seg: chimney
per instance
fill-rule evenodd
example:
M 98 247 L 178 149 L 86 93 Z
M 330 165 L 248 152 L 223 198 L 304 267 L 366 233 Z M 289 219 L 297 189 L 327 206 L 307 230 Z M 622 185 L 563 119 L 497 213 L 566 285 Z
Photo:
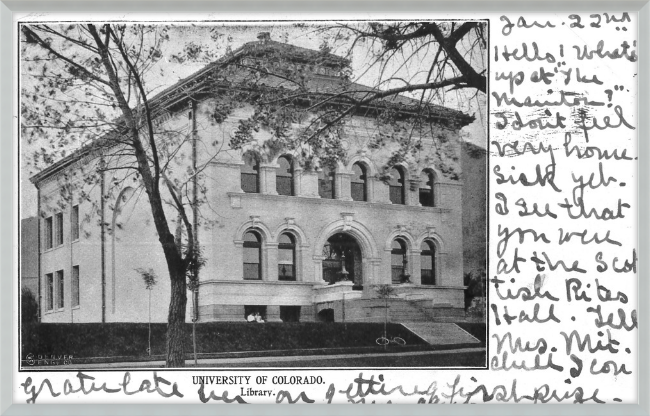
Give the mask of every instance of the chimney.
M 270 41 L 270 32 L 260 32 L 259 34 L 258 32 L 257 39 L 261 42 L 259 43 L 264 44 Z

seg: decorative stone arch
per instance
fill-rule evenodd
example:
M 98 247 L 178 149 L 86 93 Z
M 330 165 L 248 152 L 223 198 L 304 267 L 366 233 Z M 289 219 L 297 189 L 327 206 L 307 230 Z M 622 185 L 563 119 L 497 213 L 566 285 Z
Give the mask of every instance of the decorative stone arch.
M 279 237 L 282 233 L 287 231 L 297 237 L 298 245 L 305 247 L 309 247 L 308 239 L 305 232 L 295 222 L 294 218 L 285 218 L 285 222 L 281 223 L 275 230 L 273 234 L 273 242 L 278 242 Z
M 364 154 L 355 154 L 348 162 L 344 169 L 340 174 L 337 171 L 337 177 L 341 177 L 341 182 L 345 181 L 345 183 L 341 183 L 340 187 L 342 191 L 340 195 L 345 195 L 344 199 L 351 200 L 350 194 L 351 184 L 350 182 L 353 171 L 352 171 L 354 164 L 358 163 L 364 165 L 366 169 L 366 202 L 376 202 L 375 187 L 376 177 L 379 171 L 373 161 Z
M 412 235 L 403 225 L 398 225 L 388 236 L 386 240 L 385 239 L 384 253 L 385 258 L 391 259 L 392 245 L 393 241 L 398 238 L 402 240 L 406 243 L 407 257 L 408 263 L 406 271 L 410 276 L 414 276 L 416 272 L 415 268 L 416 262 L 419 268 L 419 258 L 415 258 L 420 255 L 420 246 L 416 246 L 414 237 Z M 391 276 L 391 270 L 392 266 L 391 261 L 387 261 L 384 267 L 386 276 Z M 419 277 L 419 270 L 417 270 L 417 274 Z
M 428 164 L 423 166 L 418 166 L 418 170 L 417 174 L 419 175 L 422 171 L 428 171 L 426 170 L 433 172 L 436 180 L 436 182 L 440 182 L 440 179 L 443 178 L 443 177 L 440 171 L 432 164 Z
M 249 231 L 254 231 L 259 233 L 261 237 L 261 266 L 262 280 L 269 280 L 269 247 L 273 246 L 277 249 L 277 245 L 269 228 L 260 220 L 258 216 L 251 216 L 249 221 L 244 222 L 237 230 L 234 237 L 234 244 L 239 257 L 238 263 L 242 266 L 243 260 L 244 234 Z
M 351 174 L 347 172 L 346 166 L 339 160 L 337 160 L 334 172 L 334 198 L 339 199 L 350 200 L 345 190 L 349 189 L 349 179 Z M 314 188 L 312 194 L 314 197 L 319 196 L 319 186 L 318 179 L 324 167 L 321 165 L 309 172 L 314 175 Z
M 234 243 L 243 242 L 243 238 L 245 233 L 250 230 L 258 231 L 261 234 L 263 242 L 264 243 L 274 242 L 273 234 L 270 230 L 259 218 L 259 216 L 250 216 L 250 220 L 243 223 L 237 230 L 234 237 Z
M 412 167 L 407 163 L 403 161 L 395 164 L 394 163 L 394 167 L 396 167 L 401 168 L 404 174 L 404 179 L 405 183 L 413 178 L 412 172 L 411 169 Z
M 421 274 L 419 265 L 420 263 L 420 256 L 421 250 L 420 248 L 425 241 L 431 241 L 434 245 L 436 255 L 435 262 L 435 275 L 440 285 L 445 283 L 445 273 L 444 273 L 447 253 L 443 239 L 435 231 L 435 227 L 427 227 L 427 230 L 417 236 L 419 237 L 415 240 L 417 251 L 417 259 L 414 258 L 414 263 L 418 265 L 416 273 L 419 278 Z
M 427 240 L 433 241 L 436 245 L 436 249 L 439 249 L 441 254 L 446 254 L 445 244 L 439 234 L 437 234 L 434 227 L 427 227 L 427 230 L 419 234 L 415 242 L 417 248 L 419 248 L 424 241 Z
M 411 167 L 405 162 L 400 162 L 393 165 L 393 167 L 388 171 L 390 172 L 394 169 L 402 172 L 403 179 L 402 189 L 403 195 L 403 205 L 418 205 L 418 201 L 414 199 L 413 184 L 415 180 L 419 184 L 419 173 L 417 177 L 413 176 L 410 169 Z
M 374 162 L 364 154 L 357 154 L 352 157 L 344 167 L 344 171 L 348 173 L 352 173 L 352 166 L 356 163 L 361 163 L 365 165 L 368 169 L 367 177 L 374 176 L 378 174 L 378 170 Z
M 421 172 L 426 171 L 432 172 L 434 176 L 433 187 L 432 192 L 433 190 L 434 207 L 440 207 L 444 205 L 442 199 L 442 194 L 440 185 L 447 183 L 445 180 L 443 180 L 444 177 L 440 171 L 432 164 L 428 164 L 419 168 L 418 175 L 416 178 L 419 184 Z M 418 205 L 420 205 L 419 202 L 418 200 Z
M 377 247 L 371 232 L 367 227 L 359 222 L 354 220 L 354 214 L 350 213 L 341 213 L 342 219 L 334 221 L 330 223 L 322 229 L 314 242 L 313 257 L 315 274 L 314 278 L 316 283 L 324 283 L 322 272 L 322 262 L 324 259 L 322 252 L 323 248 L 331 236 L 339 232 L 348 234 L 355 238 L 361 249 L 362 261 L 362 277 L 364 284 L 371 284 L 380 282 L 374 282 L 375 278 L 378 274 L 381 261 Z
M 308 254 L 309 243 L 305 232 L 295 222 L 294 218 L 285 218 L 285 222 L 280 224 L 275 230 L 273 242 L 275 247 L 277 248 L 281 234 L 286 233 L 291 234 L 296 239 L 295 252 L 295 263 L 296 281 L 305 281 L 304 265 L 305 263 L 305 258 Z M 275 256 L 277 264 L 277 252 Z M 272 276 L 274 272 L 270 272 L 270 276 Z M 272 254 L 268 257 L 273 258 Z
M 416 241 L 412 234 L 403 227 L 399 226 L 390 233 L 385 241 L 384 251 L 391 251 L 391 246 L 393 241 L 397 238 L 401 238 L 406 242 L 408 250 L 417 249 L 420 247 L 415 245 L 415 241 Z

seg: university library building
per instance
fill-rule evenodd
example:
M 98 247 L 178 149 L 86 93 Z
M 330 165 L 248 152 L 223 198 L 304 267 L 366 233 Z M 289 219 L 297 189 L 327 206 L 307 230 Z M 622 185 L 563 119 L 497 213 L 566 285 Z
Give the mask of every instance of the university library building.
M 266 33 L 153 97 L 150 101 L 157 114 L 154 125 L 158 128 L 185 129 L 203 142 L 219 142 L 219 152 L 195 152 L 199 163 L 205 164 L 198 236 L 204 262 L 200 270 L 197 289 L 188 294 L 187 319 L 199 322 L 224 321 L 243 322 L 255 315 L 268 322 L 383 322 L 385 310 L 377 288 L 391 286 L 391 322 L 452 321 L 465 316 L 464 274 L 468 272 L 468 256 L 485 262 L 485 204 L 462 195 L 469 181 L 485 187 L 485 154 L 470 156 L 459 131 L 474 120 L 473 116 L 441 106 L 428 105 L 428 122 L 439 127 L 418 138 L 422 146 L 403 161 L 385 168 L 396 147 L 376 144 L 378 121 L 359 110 L 345 126 L 341 148 L 345 155 L 332 164 L 303 164 L 301 153 L 263 144 L 270 134 L 261 128 L 257 144 L 240 149 L 230 145 L 241 123 L 252 113 L 251 106 L 238 105 L 224 118 L 215 123 L 213 114 L 228 94 L 214 93 L 236 87 L 248 74 L 245 69 L 263 63 L 273 68 L 284 65 L 304 73 L 305 85 L 316 94 L 343 90 L 374 91 L 370 87 L 342 81 L 347 60 L 323 51 L 311 50 L 271 40 Z M 60 201 L 62 182 L 74 180 L 73 170 L 97 163 L 98 155 L 79 150 L 30 178 L 39 191 L 39 271 L 38 294 L 41 322 L 132 322 L 167 322 L 170 289 L 166 264 L 146 195 L 138 185 L 121 181 L 119 191 L 102 198 L 118 171 L 103 170 L 100 184 L 88 188 L 85 198 L 75 195 L 68 201 Z M 391 106 L 406 117 L 425 117 L 412 110 L 420 101 L 399 95 L 377 101 L 374 106 Z M 155 285 L 146 288 L 140 271 L 149 270 L 159 277 Z M 192 165 L 191 155 L 179 155 L 174 162 L 182 169 Z M 266 88 L 283 88 L 281 79 L 268 77 Z M 478 240 L 472 231 L 483 227 Z M 171 207 L 167 218 L 178 218 Z M 466 172 L 481 173 L 469 178 Z

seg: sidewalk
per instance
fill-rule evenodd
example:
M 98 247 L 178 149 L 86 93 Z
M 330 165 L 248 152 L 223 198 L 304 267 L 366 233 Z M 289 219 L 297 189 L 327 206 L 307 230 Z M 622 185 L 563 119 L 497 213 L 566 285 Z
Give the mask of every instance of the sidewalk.
M 219 358 L 199 359 L 196 367 L 193 360 L 186 360 L 186 368 L 219 367 L 244 367 L 253 366 L 256 364 L 278 363 L 278 367 L 282 367 L 282 363 L 293 362 L 330 361 L 338 361 L 352 359 L 366 359 L 373 358 L 430 356 L 469 353 L 485 352 L 485 348 L 465 348 L 450 350 L 401 352 L 381 353 L 324 355 L 316 356 L 312 355 L 304 356 L 279 356 L 232 358 Z M 99 363 L 60 365 L 55 367 L 37 366 L 23 367 L 23 369 L 78 370 L 107 369 L 130 369 L 153 368 L 164 368 L 165 361 L 133 362 Z M 335 367 L 338 365 L 334 364 L 331 366 Z

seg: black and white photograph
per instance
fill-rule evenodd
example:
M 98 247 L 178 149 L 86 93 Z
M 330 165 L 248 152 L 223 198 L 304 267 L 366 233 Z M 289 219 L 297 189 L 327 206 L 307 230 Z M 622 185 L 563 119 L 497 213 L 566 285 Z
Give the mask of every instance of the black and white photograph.
M 648 127 L 649 10 L 568 0 L 532 12 L 491 2 L 477 3 L 391 2 L 375 11 L 357 2 L 303 6 L 286 2 L 213 3 L 149 1 L 149 8 L 134 0 L 122 9 L 56 9 L 10 5 L 11 42 L 2 41 L 0 119 L 14 123 L 0 133 L 12 137 L 13 148 L 0 153 L 0 170 L 11 164 L 14 193 L 0 198 L 12 203 L 12 248 L 13 279 L 0 280 L 3 314 L 0 356 L 11 349 L 11 396 L 17 406 L 36 404 L 34 412 L 80 412 L 86 404 L 99 414 L 224 414 L 242 404 L 374 404 L 372 414 L 507 414 L 515 403 L 522 412 L 571 416 L 579 404 L 602 404 L 593 413 L 648 415 L 648 302 L 647 246 L 649 154 Z M 360 414 L 359 406 L 311 407 L 304 411 L 294 405 L 286 414 Z M 401 406 L 394 405 L 479 404 L 475 406 Z M 218 409 L 200 404 L 233 404 Z
M 477 19 L 296 21 L 143 21 L 23 20 L 18 24 L 20 225 L 20 371 L 53 371 L 196 368 L 487 368 L 487 239 L 488 19 Z

